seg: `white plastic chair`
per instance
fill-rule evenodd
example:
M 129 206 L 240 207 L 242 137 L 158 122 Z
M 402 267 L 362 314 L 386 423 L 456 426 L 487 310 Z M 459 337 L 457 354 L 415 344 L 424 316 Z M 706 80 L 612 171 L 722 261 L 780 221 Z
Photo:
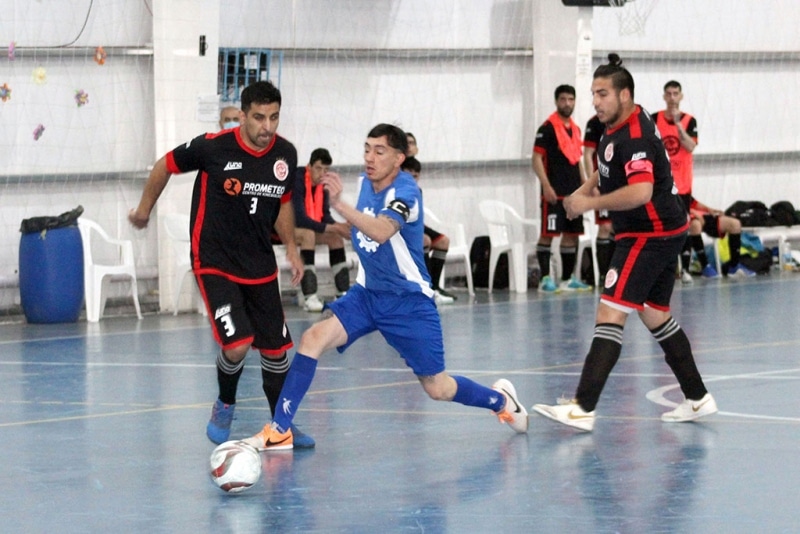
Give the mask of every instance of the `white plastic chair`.
M 108 285 L 112 276 L 120 276 L 131 277 L 131 292 L 138 319 L 143 319 L 138 298 L 138 288 L 136 276 L 132 242 L 128 240 L 122 240 L 111 238 L 99 224 L 91 220 L 80 217 L 78 223 L 83 243 L 85 296 L 87 318 L 88 322 L 98 322 L 104 311 L 106 302 Z M 95 256 L 92 243 L 97 243 L 97 249 L 110 250 L 112 253 Z M 105 260 L 112 257 L 110 261 Z
M 165 230 L 173 249 L 175 260 L 172 284 L 172 297 L 173 315 L 177 315 L 179 310 L 179 302 L 182 289 L 187 277 L 191 279 L 193 298 L 198 312 L 205 316 L 207 312 L 196 285 L 190 261 L 190 249 L 191 245 L 190 230 L 190 220 L 189 215 L 172 213 L 162 216 Z
M 535 251 L 536 241 L 528 241 L 526 234 L 528 228 L 532 229 L 532 233 L 538 237 L 539 231 L 539 222 L 535 220 L 522 218 L 510 205 L 498 200 L 484 200 L 479 203 L 479 210 L 487 225 L 491 244 L 489 270 L 489 293 L 493 288 L 493 280 L 496 267 L 500 254 L 507 252 L 509 257 L 510 273 L 510 289 L 520 293 L 527 293 L 527 266 L 529 254 Z
M 429 226 L 437 230 L 441 228 L 445 228 L 449 231 L 443 231 L 450 239 L 450 245 L 447 254 L 447 260 L 463 261 L 465 264 L 465 271 L 468 291 L 471 297 L 475 295 L 474 290 L 470 257 L 470 247 L 467 242 L 464 225 L 462 223 L 448 224 L 444 223 L 430 210 L 424 206 L 424 215 L 426 223 L 430 222 Z M 440 283 L 440 288 L 446 276 L 443 268 Z
M 580 279 L 583 254 L 586 248 L 590 248 L 595 285 L 599 284 L 599 268 L 597 260 L 596 242 L 597 228 L 593 210 L 584 213 L 583 218 L 584 234 L 580 236 L 577 248 L 577 255 L 574 275 Z M 551 269 L 553 274 L 553 278 L 557 281 L 561 279 L 561 264 L 559 252 L 561 235 L 552 240 Z

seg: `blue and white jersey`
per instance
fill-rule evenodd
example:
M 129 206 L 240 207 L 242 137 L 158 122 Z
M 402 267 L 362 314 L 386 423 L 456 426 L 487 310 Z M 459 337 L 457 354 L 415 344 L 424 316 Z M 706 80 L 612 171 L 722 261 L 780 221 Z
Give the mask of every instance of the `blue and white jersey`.
M 359 195 L 355 209 L 372 216 L 385 215 L 398 222 L 401 229 L 382 245 L 374 241 L 353 226 L 351 231 L 353 247 L 358 255 L 361 265 L 356 282 L 369 290 L 395 292 L 393 293 L 421 292 L 430 297 L 433 296 L 429 274 L 425 265 L 423 249 L 423 208 L 420 190 L 412 176 L 402 170 L 397 176 L 391 186 L 378 193 L 374 191 L 372 184 L 362 173 Z

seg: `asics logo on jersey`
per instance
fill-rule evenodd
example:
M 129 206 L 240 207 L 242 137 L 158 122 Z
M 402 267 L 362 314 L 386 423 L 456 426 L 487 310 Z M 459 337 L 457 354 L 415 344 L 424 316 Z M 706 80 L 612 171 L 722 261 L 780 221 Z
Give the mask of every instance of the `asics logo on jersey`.
M 234 170 L 241 170 L 242 168 L 242 163 L 240 162 L 236 162 L 228 161 L 226 165 L 223 170 L 225 171 Z
M 633 161 L 646 158 L 646 153 L 644 152 L 638 152 L 634 154 L 633 154 L 631 158 L 631 161 Z

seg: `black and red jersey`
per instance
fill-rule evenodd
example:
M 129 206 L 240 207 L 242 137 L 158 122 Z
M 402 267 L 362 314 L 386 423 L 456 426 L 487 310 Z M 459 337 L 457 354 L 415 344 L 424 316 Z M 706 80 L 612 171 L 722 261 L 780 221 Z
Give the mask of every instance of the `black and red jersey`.
M 583 146 L 589 148 L 596 150 L 603 133 L 605 129 L 605 125 L 600 121 L 596 114 L 587 121 L 583 139 Z M 597 170 L 597 155 L 595 151 L 593 159 L 593 167 L 592 171 Z
M 672 177 L 669 160 L 652 118 L 647 112 L 637 105 L 634 111 L 626 121 L 612 129 L 606 128 L 597 149 L 599 180 L 599 187 L 602 194 L 607 194 L 630 184 L 648 182 L 653 183 L 653 192 L 650 201 L 634 209 L 621 211 L 609 211 L 610 217 L 618 239 L 631 234 L 661 236 L 673 235 L 685 231 L 688 227 L 687 215 L 678 196 Z
M 297 163 L 297 151 L 290 142 L 276 134 L 267 148 L 259 152 L 248 147 L 241 138 L 240 127 L 216 133 L 203 135 L 177 147 L 167 154 L 167 167 L 172 174 L 198 170 L 194 184 L 191 211 L 191 237 L 192 265 L 196 274 L 217 274 L 242 283 L 257 283 L 271 280 L 276 275 L 277 265 L 270 238 L 282 204 L 291 201 Z
M 568 196 L 582 185 L 579 164 L 571 164 L 559 147 L 554 127 L 549 121 L 545 121 L 538 129 L 533 150 L 543 156 L 543 162 L 548 179 L 558 197 Z

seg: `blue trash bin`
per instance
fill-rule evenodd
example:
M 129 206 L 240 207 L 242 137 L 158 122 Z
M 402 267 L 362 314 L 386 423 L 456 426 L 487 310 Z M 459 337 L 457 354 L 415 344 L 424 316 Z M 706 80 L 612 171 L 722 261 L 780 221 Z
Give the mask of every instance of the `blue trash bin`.
M 84 301 L 84 281 L 83 246 L 79 228 L 74 223 L 70 226 L 47 229 L 42 231 L 23 233 L 21 238 L 19 252 L 19 277 L 21 305 L 28 323 L 51 323 L 74 322 L 78 320 Z

